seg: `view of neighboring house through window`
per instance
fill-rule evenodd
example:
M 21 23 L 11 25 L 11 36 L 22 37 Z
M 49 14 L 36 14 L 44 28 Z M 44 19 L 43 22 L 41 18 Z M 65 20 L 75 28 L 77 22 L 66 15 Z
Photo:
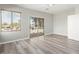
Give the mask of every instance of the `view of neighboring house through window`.
M 2 15 L 1 20 L 1 31 L 15 31 L 20 30 L 20 13 L 16 12 L 6 11 L 1 11 L 1 17 Z

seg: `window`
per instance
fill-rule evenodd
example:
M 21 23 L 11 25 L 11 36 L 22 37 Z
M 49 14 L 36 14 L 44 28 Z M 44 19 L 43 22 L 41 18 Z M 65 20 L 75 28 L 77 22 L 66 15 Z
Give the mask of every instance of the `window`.
M 1 28 L 0 26 L 1 30 L 2 31 L 16 31 L 20 30 L 20 13 L 16 12 L 5 11 L 1 11 L 1 19 L 2 17 L 1 22 Z
M 12 30 L 20 30 L 20 13 L 17 13 L 13 12 L 13 26 Z
M 4 31 L 11 31 L 11 26 L 12 28 L 11 23 L 11 12 L 6 11 L 2 11 L 2 23 L 1 30 Z

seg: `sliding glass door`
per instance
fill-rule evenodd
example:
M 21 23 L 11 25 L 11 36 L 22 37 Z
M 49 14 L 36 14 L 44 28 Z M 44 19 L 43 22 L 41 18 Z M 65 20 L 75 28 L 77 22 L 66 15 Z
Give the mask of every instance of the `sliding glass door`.
M 44 35 L 44 19 L 42 18 L 38 18 L 38 30 L 39 36 Z
M 44 18 L 31 17 L 30 20 L 30 35 L 31 39 L 32 37 L 36 37 L 44 35 Z

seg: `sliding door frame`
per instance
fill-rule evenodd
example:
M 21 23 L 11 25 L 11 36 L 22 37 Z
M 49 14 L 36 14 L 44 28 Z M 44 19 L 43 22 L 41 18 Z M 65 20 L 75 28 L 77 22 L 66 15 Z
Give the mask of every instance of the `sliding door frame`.
M 31 17 L 33 17 L 35 16 L 30 16 L 29 19 L 29 38 L 31 38 L 31 33 L 30 28 L 31 30 L 30 25 L 31 27 L 30 22 Z M 42 18 L 43 19 L 43 35 L 40 36 L 45 36 L 45 22 L 44 24 L 45 20 L 46 19 Z M 36 18 L 40 18 L 42 17 L 36 17 Z M 37 31 L 38 33 L 38 30 Z M 38 37 L 39 37 L 39 36 L 38 35 Z

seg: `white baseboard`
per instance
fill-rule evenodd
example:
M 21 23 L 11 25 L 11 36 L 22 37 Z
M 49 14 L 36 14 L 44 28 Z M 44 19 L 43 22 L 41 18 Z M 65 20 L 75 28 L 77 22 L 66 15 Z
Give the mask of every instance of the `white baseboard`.
M 45 34 L 45 36 L 48 35 L 54 34 L 52 33 L 47 33 L 49 34 Z
M 1 44 L 5 44 L 17 41 L 29 39 L 29 37 L 25 38 L 23 38 L 10 41 L 6 42 L 4 42 L 0 43 Z
M 75 40 L 75 41 L 79 41 L 79 39 L 72 38 L 68 37 L 68 39 Z
M 68 35 L 64 34 L 56 33 L 52 33 L 55 34 L 63 36 L 67 36 L 68 38 Z

